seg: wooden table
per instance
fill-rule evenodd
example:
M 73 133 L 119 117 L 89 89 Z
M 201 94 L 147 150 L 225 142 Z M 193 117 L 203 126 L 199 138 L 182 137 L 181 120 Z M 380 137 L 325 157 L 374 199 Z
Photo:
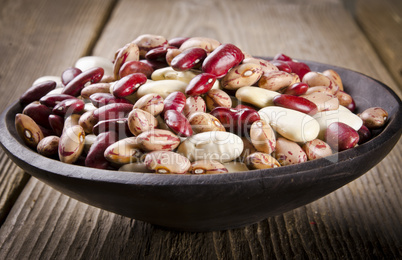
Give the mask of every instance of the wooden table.
M 45 75 L 58 75 L 83 55 L 96 55 L 112 58 L 116 50 L 139 35 L 146 33 L 159 34 L 169 38 L 177 36 L 204 36 L 235 44 L 253 55 L 272 56 L 281 51 L 292 57 L 337 65 L 364 73 L 385 83 L 401 96 L 402 76 L 402 2 L 397 0 L 358 0 L 354 1 L 328 0 L 283 1 L 277 0 L 232 1 L 212 0 L 169 1 L 159 0 L 140 1 L 124 0 L 58 0 L 0 0 L 0 111 L 2 111 L 22 94 L 36 78 Z M 69 198 L 25 173 L 10 161 L 4 152 L 0 150 L 0 259 L 243 259 L 350 259 L 402 259 L 402 196 L 401 160 L 402 144 L 400 140 L 391 153 L 379 164 L 363 176 L 325 197 L 305 206 L 247 227 L 233 230 L 202 233 L 176 232 L 164 230 L 143 222 L 116 215 Z

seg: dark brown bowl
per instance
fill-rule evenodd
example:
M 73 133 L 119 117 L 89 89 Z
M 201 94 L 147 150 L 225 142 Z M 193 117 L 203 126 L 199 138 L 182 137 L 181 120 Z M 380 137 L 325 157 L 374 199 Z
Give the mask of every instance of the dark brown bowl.
M 323 71 L 327 69 L 333 69 L 339 73 L 343 81 L 346 91 L 354 97 L 359 112 L 369 107 L 376 106 L 384 108 L 390 115 L 388 123 L 375 138 L 355 148 L 341 152 L 329 157 L 300 164 L 265 170 L 209 175 L 169 175 L 101 170 L 67 164 L 41 156 L 24 145 L 17 134 L 14 125 L 15 114 L 23 110 L 17 101 L 0 115 L 0 143 L 11 159 L 20 167 L 35 177 L 71 197 L 94 206 L 132 218 L 176 230 L 195 231 L 221 230 L 245 226 L 299 207 L 318 199 L 330 193 L 362 175 L 382 160 L 391 150 L 400 138 L 402 121 L 401 100 L 389 87 L 371 78 L 356 72 L 341 68 L 314 62 L 306 62 L 313 71 Z

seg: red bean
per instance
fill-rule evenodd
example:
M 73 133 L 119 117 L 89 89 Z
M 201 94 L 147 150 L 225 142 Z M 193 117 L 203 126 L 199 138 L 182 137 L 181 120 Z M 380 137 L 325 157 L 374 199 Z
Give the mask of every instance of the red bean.
M 304 75 L 309 72 L 311 71 L 308 65 L 302 62 L 298 62 L 293 60 L 294 61 L 286 61 L 286 62 L 291 68 L 293 73 L 297 74 L 302 81 Z
M 302 82 L 298 82 L 291 85 L 285 89 L 284 94 L 286 94 L 298 96 L 305 94 L 309 87 L 306 83 Z
M 216 80 L 216 79 L 215 75 L 208 73 L 202 73 L 196 76 L 191 80 L 186 88 L 185 93 L 186 94 L 190 96 L 195 96 L 204 94 L 210 90 L 213 86 Z
M 184 71 L 199 67 L 207 56 L 207 53 L 205 49 L 196 47 L 186 49 L 182 52 L 176 56 L 175 56 L 171 62 L 171 67 L 175 70 L 180 71 Z
M 55 81 L 49 80 L 50 81 L 45 81 L 34 85 L 32 86 L 21 95 L 19 99 L 20 103 L 22 106 L 26 106 L 28 104 L 34 102 L 32 101 L 37 101 L 52 90 L 56 88 L 57 83 Z
M 78 68 L 72 67 L 70 68 L 66 68 L 68 69 L 64 70 L 61 76 L 61 81 L 64 86 L 65 86 L 73 79 L 77 76 L 83 72 Z
M 117 97 L 125 97 L 131 95 L 143 84 L 147 81 L 147 77 L 142 73 L 133 73 L 122 78 L 115 83 L 113 87 L 113 95 Z
M 91 83 L 90 84 L 99 82 L 102 78 L 104 74 L 104 69 L 100 67 L 96 67 L 87 70 L 78 75 L 65 86 L 62 92 L 62 94 L 68 94 L 74 96 L 79 96 L 82 89 L 87 83 Z
M 149 66 L 154 70 L 155 70 L 169 66 L 168 65 L 166 61 L 149 60 L 143 59 L 144 60 L 140 60 L 140 62 L 144 63 Z
M 175 110 L 167 110 L 164 114 L 164 119 L 167 126 L 175 133 L 179 136 L 182 136 L 187 137 L 192 135 L 193 131 L 191 126 L 187 118 L 181 113 Z
M 291 60 L 293 59 L 288 56 L 282 53 L 279 53 L 275 55 L 274 60 L 289 61 L 293 61 Z
M 299 111 L 306 114 L 313 115 L 317 113 L 318 109 L 316 104 L 310 101 L 305 98 L 297 96 L 285 94 L 280 94 L 282 95 L 274 96 L 273 101 L 274 105 L 283 107 Z
M 244 54 L 239 48 L 232 44 L 223 44 L 218 47 L 210 54 L 205 59 L 202 65 L 202 72 L 214 74 L 217 78 L 221 78 L 225 76 L 230 69 L 237 65 L 241 63 L 244 58 Z
M 359 140 L 359 134 L 351 127 L 343 123 L 339 122 L 334 122 L 329 125 L 326 130 L 325 134 L 325 138 L 326 142 L 330 145 L 333 150 L 337 151 L 341 151 L 349 149 L 355 147 Z

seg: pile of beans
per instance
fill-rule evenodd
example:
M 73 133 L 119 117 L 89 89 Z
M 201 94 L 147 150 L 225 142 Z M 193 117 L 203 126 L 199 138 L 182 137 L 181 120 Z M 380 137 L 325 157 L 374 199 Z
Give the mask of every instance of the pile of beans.
M 223 44 L 214 39 L 198 37 L 167 39 L 163 36 L 144 34 L 117 50 L 113 59 L 91 56 L 80 58 L 74 66 L 63 71 L 60 77 L 45 76 L 38 79 L 19 99 L 24 111 L 15 116 L 15 126 L 24 143 L 42 155 L 67 163 L 102 169 L 111 169 L 127 171 L 186 174 L 206 174 L 272 168 L 295 164 L 328 156 L 363 143 L 370 139 L 372 130 L 383 127 L 389 115 L 383 108 L 373 107 L 354 115 L 355 105 L 352 97 L 344 91 L 341 77 L 333 69 L 320 72 L 311 71 L 308 65 L 278 53 L 271 62 L 251 56 L 232 44 Z

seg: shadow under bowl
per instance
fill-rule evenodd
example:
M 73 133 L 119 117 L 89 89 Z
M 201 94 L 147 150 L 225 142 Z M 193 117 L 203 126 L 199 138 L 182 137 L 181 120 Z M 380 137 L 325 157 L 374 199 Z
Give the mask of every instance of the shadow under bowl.
M 329 157 L 299 164 L 276 168 L 224 174 L 198 175 L 170 175 L 102 170 L 67 164 L 41 156 L 23 144 L 14 127 L 15 115 L 23 110 L 17 101 L 5 110 L 0 116 L 0 143 L 10 158 L 20 167 L 28 173 L 54 188 L 71 197 L 88 204 L 125 216 L 175 230 L 200 232 L 236 228 L 256 223 L 268 217 L 280 214 L 312 202 L 330 193 L 362 175 L 377 164 L 389 153 L 400 138 L 402 121 L 401 100 L 391 89 L 382 83 L 362 74 L 346 69 L 314 62 L 305 61 L 313 71 L 323 71 L 331 68 L 340 74 L 346 91 L 353 97 L 360 112 L 370 107 L 377 106 L 384 108 L 389 114 L 388 123 L 379 134 L 369 141 L 355 148 L 340 152 Z

